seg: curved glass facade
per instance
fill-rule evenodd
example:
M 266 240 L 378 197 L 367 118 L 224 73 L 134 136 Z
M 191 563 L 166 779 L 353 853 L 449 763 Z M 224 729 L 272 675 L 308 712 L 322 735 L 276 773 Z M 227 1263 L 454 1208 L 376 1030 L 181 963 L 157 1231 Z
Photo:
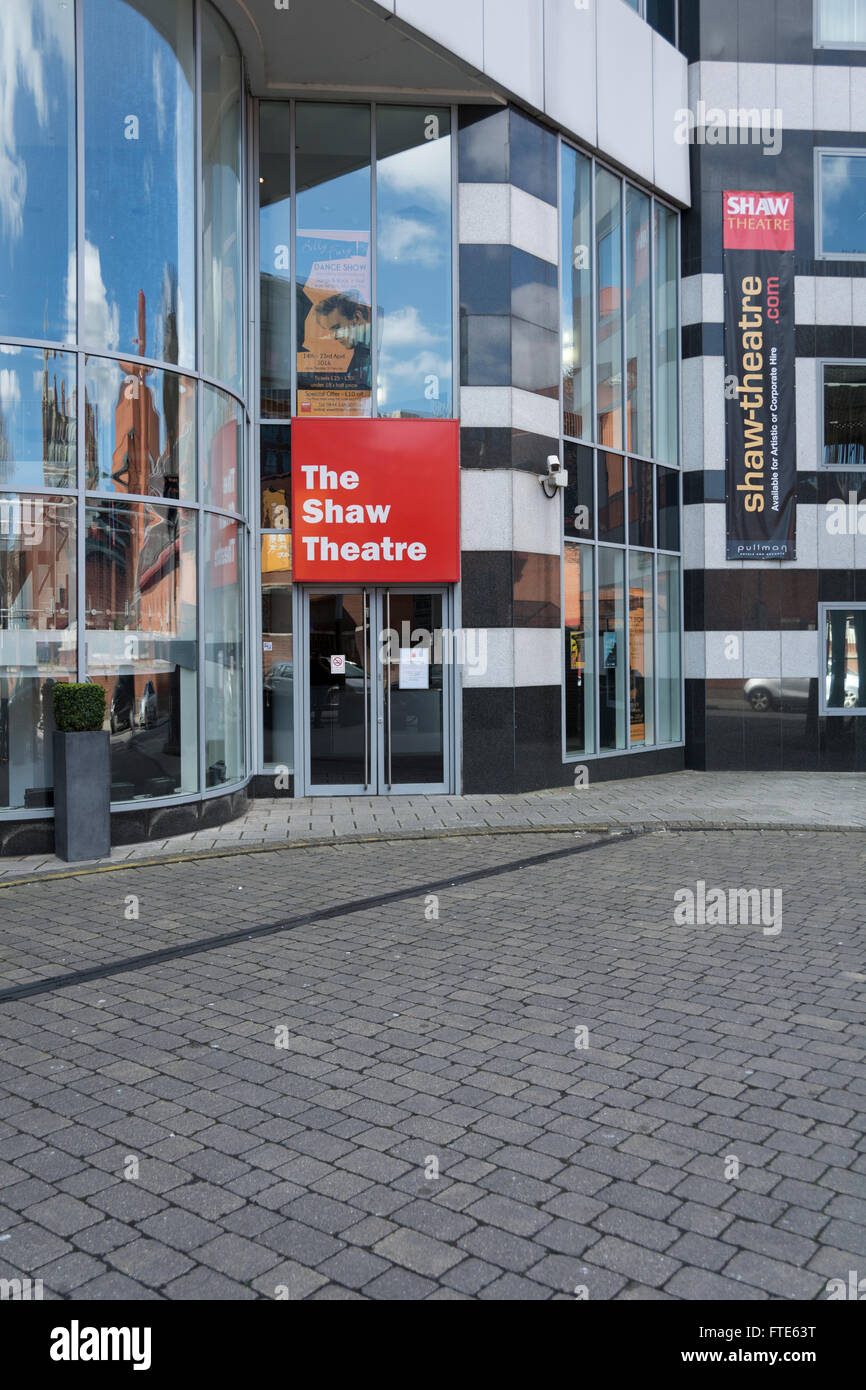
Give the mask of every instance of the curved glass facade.
M 244 570 L 247 554 L 243 94 L 241 55 L 227 25 L 208 3 L 191 0 L 17 0 L 15 24 L 4 28 L 4 120 L 0 135 L 0 809 L 37 809 L 51 806 L 52 684 L 92 679 L 106 690 L 114 803 L 195 795 L 241 782 L 248 774 Z

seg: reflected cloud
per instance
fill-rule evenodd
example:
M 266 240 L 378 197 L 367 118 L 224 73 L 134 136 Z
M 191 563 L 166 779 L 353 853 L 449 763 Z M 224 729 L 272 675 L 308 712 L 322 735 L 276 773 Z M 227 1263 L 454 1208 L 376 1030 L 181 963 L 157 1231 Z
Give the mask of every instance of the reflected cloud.
M 393 215 L 388 217 L 380 227 L 379 252 L 386 260 L 420 265 L 427 269 L 435 269 L 446 261 L 447 245 L 443 245 L 439 237 L 432 234 L 429 222 L 406 216 Z
M 99 249 L 86 240 L 84 252 L 84 273 L 85 295 L 83 309 L 84 339 L 110 351 L 117 350 L 119 338 L 119 310 L 115 301 L 110 302 L 102 274 Z M 75 321 L 76 283 L 76 260 L 73 252 L 69 258 L 67 277 L 67 313 L 70 336 L 73 332 Z
M 404 309 L 383 315 L 382 339 L 384 351 L 396 351 L 407 347 L 417 349 L 434 346 L 445 342 L 447 336 L 444 332 L 435 334 L 423 320 L 419 308 L 409 306 Z
M 13 405 L 21 402 L 20 382 L 16 370 L 0 369 L 0 407 L 6 409 Z
M 71 69 L 73 58 L 72 25 L 57 20 L 56 6 L 48 0 L 30 0 L 30 4 L 14 1 L 5 5 L 0 30 L 0 227 L 9 240 L 21 239 L 24 227 L 24 211 L 27 193 L 27 170 L 25 161 L 18 151 L 16 125 L 16 108 L 21 97 L 29 97 L 39 128 L 47 131 L 50 117 L 49 83 L 45 71 L 55 53 Z

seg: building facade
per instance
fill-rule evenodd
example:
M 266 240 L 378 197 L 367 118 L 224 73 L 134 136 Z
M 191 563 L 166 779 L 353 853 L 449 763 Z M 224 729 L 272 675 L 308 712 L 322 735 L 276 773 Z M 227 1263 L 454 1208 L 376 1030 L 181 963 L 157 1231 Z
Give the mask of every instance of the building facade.
M 860 673 L 866 612 L 859 519 L 864 438 L 858 223 L 839 211 L 859 196 L 860 0 L 767 0 L 755 48 L 745 14 L 682 0 L 389 0 L 21 0 L 0 32 L 3 119 L 0 146 L 0 847 L 14 853 L 52 846 L 52 685 L 94 679 L 106 689 L 116 843 L 210 825 L 242 812 L 250 797 L 518 791 L 694 767 L 863 767 Z M 730 190 L 792 194 L 795 205 L 796 486 L 786 503 L 793 558 L 729 559 L 737 448 L 725 431 L 727 372 L 724 326 L 723 194 Z M 718 104 L 743 124 L 743 107 L 782 108 L 780 150 L 751 138 L 719 141 Z

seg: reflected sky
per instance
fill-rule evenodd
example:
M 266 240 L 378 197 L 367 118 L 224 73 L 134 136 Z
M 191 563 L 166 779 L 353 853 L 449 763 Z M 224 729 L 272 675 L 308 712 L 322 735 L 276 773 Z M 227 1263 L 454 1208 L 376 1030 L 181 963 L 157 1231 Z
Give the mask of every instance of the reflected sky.
M 822 223 L 822 249 L 825 255 L 849 255 L 866 253 L 866 156 L 827 155 L 821 157 Z
M 75 388 L 75 360 L 71 354 L 0 345 L 0 484 L 22 487 L 70 487 L 75 485 L 76 453 Z
M 0 30 L 0 335 L 68 342 L 75 324 L 67 318 L 70 305 L 67 274 L 75 233 L 74 158 L 74 12 L 71 0 L 15 0 L 4 5 Z M 74 277 L 71 306 L 74 316 Z

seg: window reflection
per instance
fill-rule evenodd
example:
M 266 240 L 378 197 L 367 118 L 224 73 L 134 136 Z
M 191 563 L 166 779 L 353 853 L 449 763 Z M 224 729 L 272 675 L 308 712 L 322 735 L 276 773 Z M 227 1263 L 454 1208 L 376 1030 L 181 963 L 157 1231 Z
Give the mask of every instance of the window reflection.
M 866 256 L 866 156 L 855 154 L 819 154 L 820 225 L 821 235 L 820 254 L 826 257 Z
M 83 340 L 89 348 L 126 352 L 188 366 L 195 366 L 194 174 L 195 169 L 193 25 L 191 0 L 90 0 L 83 6 L 85 85 L 85 290 Z M 150 337 L 143 331 L 142 296 L 147 306 Z
M 88 678 L 102 685 L 107 695 L 107 721 L 112 743 L 112 800 L 121 801 L 195 791 L 198 784 L 195 514 L 180 509 L 135 502 L 110 501 L 87 506 L 86 514 L 85 563 Z
M 292 289 L 291 266 L 291 116 L 289 104 L 263 102 L 260 108 L 260 139 L 259 168 L 260 226 L 261 414 L 263 418 L 288 419 L 292 414 L 291 389 L 291 303 Z
M 651 275 L 650 199 L 631 185 L 626 185 L 627 309 L 627 340 L 628 448 L 638 454 L 650 456 L 652 451 L 651 305 L 652 282 Z
M 574 438 L 593 439 L 592 405 L 592 264 L 591 189 L 592 163 L 569 147 L 563 146 L 563 235 L 562 256 L 563 278 L 563 361 L 565 434 Z
M 0 807 L 34 808 L 51 806 L 53 777 L 52 736 L 54 729 L 52 688 L 57 681 L 76 680 L 77 659 L 75 585 L 75 501 L 51 497 L 4 493 L 0 498 Z
M 265 766 L 281 766 L 294 771 L 294 661 L 292 595 L 292 544 L 290 535 L 269 535 L 262 538 L 262 599 L 263 673 L 262 706 L 264 745 L 263 752 Z
M 36 350 L 0 344 L 0 484 L 22 487 L 70 488 L 76 484 L 76 369 L 74 356 L 50 350 Z
M 866 363 L 852 364 L 826 364 L 823 368 L 824 405 L 823 410 L 823 461 L 825 466 L 839 468 L 866 466 Z
M 662 461 L 677 464 L 679 450 L 679 387 L 678 374 L 679 352 L 678 307 L 678 215 L 655 203 L 656 280 L 655 337 L 656 412 L 656 457 Z
M 193 379 L 127 362 L 88 357 L 85 369 L 85 392 L 88 433 L 86 445 L 86 476 L 89 489 L 194 501 L 196 486 L 196 429 L 195 384 Z
M 598 584 L 598 663 L 600 746 L 602 750 L 620 750 L 626 748 L 626 694 L 625 573 L 625 553 L 603 547 L 598 550 L 599 579 Z
M 632 745 L 651 745 L 655 742 L 654 719 L 654 601 L 653 556 L 633 551 L 630 556 L 629 646 L 630 656 L 630 740 Z
M 202 125 L 203 195 L 202 218 L 203 260 L 202 272 L 203 372 L 240 391 L 243 377 L 242 244 L 241 107 L 241 64 L 238 48 L 227 24 L 209 3 L 202 6 Z M 187 205 L 192 209 L 192 200 L 187 194 Z
M 594 749 L 595 729 L 595 654 L 593 604 L 593 552 L 591 547 L 565 544 L 565 682 L 566 740 L 567 755 L 592 753 Z
M 206 576 L 205 581 L 205 777 L 208 788 L 238 780 L 244 772 L 243 552 L 240 524 L 215 515 L 206 515 L 205 523 Z
M 682 736 L 681 623 L 680 561 L 675 557 L 660 555 L 658 559 L 658 631 L 657 642 L 658 664 L 658 743 L 680 742 Z
M 854 608 L 829 609 L 826 616 L 825 648 L 826 654 L 826 710 L 833 712 L 866 708 L 866 682 L 861 677 L 866 668 L 866 606 Z
M 298 415 L 369 416 L 371 412 L 371 232 L 370 109 L 366 107 L 299 104 L 296 115 L 298 354 Z
M 393 418 L 449 418 L 451 411 L 452 379 L 451 152 L 450 113 L 447 109 L 379 107 L 377 111 L 378 289 L 379 319 L 378 414 Z
M 622 310 L 621 181 L 606 170 L 596 169 L 596 221 L 598 300 L 597 345 L 597 385 L 598 443 L 609 448 L 622 448 Z
M 0 36 L 0 69 L 3 85 L 3 104 L 0 113 L 0 335 L 69 342 L 74 337 L 76 312 L 74 271 L 76 202 L 74 168 L 75 128 L 74 5 L 53 0 L 15 0 L 4 6 Z
M 240 510 L 243 484 L 243 415 L 240 405 L 233 397 L 215 388 L 204 386 L 202 390 L 204 433 L 203 478 L 204 499 L 207 504 L 224 510 L 236 512 Z

